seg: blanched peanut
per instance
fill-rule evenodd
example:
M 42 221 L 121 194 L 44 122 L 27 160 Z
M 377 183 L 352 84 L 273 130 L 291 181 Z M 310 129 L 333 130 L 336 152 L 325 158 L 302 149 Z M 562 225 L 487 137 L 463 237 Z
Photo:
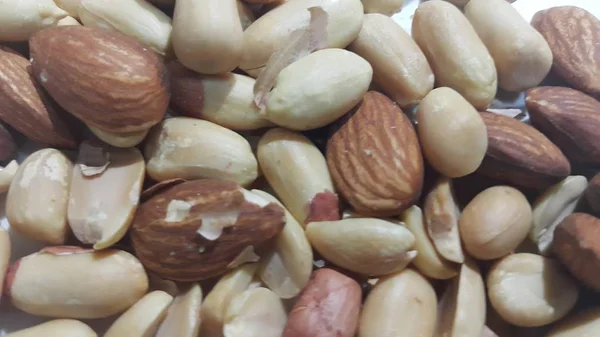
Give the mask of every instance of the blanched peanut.
M 197 337 L 199 332 L 201 321 L 201 307 L 203 296 L 202 290 L 199 284 L 196 283 L 189 286 L 187 290 L 176 297 L 169 308 L 166 317 L 159 327 L 155 337 Z
M 50 321 L 22 330 L 8 334 L 6 337 L 80 337 L 97 337 L 97 334 L 88 326 L 80 321 L 67 319 L 59 319 Z
M 56 25 L 58 21 L 68 16 L 68 13 L 60 8 L 51 0 L 19 0 L 17 1 L 0 1 L 0 42 L 11 41 L 25 41 L 36 32 L 45 28 Z
M 235 296 L 230 303 L 227 309 L 223 331 L 224 337 L 281 337 L 287 320 L 286 312 L 281 300 L 275 293 L 268 289 L 259 287 L 260 288 L 249 289 Z
M 574 337 L 593 336 L 600 330 L 600 308 L 597 307 L 588 309 L 567 318 L 556 325 L 545 337 Z
M 362 0 L 363 6 L 364 4 L 365 13 L 379 13 L 387 15 L 391 15 L 395 13 L 400 11 L 404 3 L 404 0 Z
M 173 300 L 172 296 L 162 291 L 154 291 L 146 295 L 142 298 L 128 310 L 119 317 L 110 327 L 103 337 L 153 337 L 159 325 L 164 318 L 170 305 Z

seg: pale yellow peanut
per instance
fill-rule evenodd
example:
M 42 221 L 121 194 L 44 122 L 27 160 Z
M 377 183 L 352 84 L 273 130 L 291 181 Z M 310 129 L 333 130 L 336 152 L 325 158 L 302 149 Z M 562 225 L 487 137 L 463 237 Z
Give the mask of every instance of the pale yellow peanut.
M 150 130 L 146 130 L 139 132 L 116 134 L 107 132 L 99 129 L 92 126 L 88 125 L 88 127 L 93 134 L 106 143 L 116 147 L 122 148 L 126 148 L 133 147 L 141 143 L 145 138 L 148 134 Z
M 391 15 L 395 13 L 400 11 L 404 3 L 404 0 L 361 0 L 364 7 L 365 13 L 379 13 L 387 15 Z
M 6 337 L 42 337 L 40 336 L 49 337 L 97 337 L 97 334 L 87 325 L 80 321 L 67 319 L 56 319 L 29 328 L 7 334 Z
M 260 288 L 249 289 L 235 296 L 231 301 L 226 311 L 225 322 L 223 329 L 224 337 L 281 337 L 283 331 L 287 320 L 287 315 L 283 304 L 280 298 L 272 291 L 268 289 L 259 287 Z
M 201 323 L 201 306 L 203 298 L 203 294 L 200 285 L 195 283 L 189 286 L 187 290 L 176 296 L 169 308 L 166 317 L 159 327 L 155 337 L 197 337 L 198 335 Z
M 62 19 L 69 15 L 67 12 L 60 8 L 51 0 L 21 0 L 17 1 L 0 1 L 0 42 L 13 41 L 24 41 L 28 40 L 30 36 L 42 29 L 56 25 Z
M 159 325 L 164 318 L 170 305 L 173 300 L 172 296 L 162 291 L 154 291 L 147 294 L 118 318 L 105 333 L 103 337 L 153 337 Z
M 12 181 L 18 170 L 19 166 L 16 160 L 12 160 L 6 167 L 0 169 L 0 193 L 8 192 Z
M 72 26 L 70 25 L 80 26 L 81 24 L 78 20 L 70 16 L 68 16 L 62 19 L 57 22 L 57 26 Z
M 556 325 L 545 337 L 572 337 L 593 336 L 600 328 L 600 308 L 597 307 L 588 309 L 568 317 Z

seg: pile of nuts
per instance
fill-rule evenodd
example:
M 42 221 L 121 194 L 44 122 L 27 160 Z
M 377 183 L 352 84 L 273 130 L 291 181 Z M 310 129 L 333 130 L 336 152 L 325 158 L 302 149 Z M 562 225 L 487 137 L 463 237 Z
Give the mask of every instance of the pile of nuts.
M 7 336 L 126 337 L 499 337 L 526 336 L 571 337 L 600 335 L 600 162 L 600 19 L 573 5 L 539 11 L 529 24 L 507 0 L 432 0 L 419 4 L 409 36 L 389 15 L 401 10 L 403 0 L 0 0 L 0 162 L 0 193 L 6 193 L 5 211 L 11 232 L 0 229 L 0 291 L 15 309 L 50 320 Z M 489 109 L 500 91 L 505 95 L 525 93 L 526 111 Z M 25 256 L 11 256 L 11 239 L 19 235 L 44 244 L 46 248 Z M 19 163 L 14 159 L 25 140 L 44 145 Z M 107 331 L 93 331 L 91 319 L 115 318 Z

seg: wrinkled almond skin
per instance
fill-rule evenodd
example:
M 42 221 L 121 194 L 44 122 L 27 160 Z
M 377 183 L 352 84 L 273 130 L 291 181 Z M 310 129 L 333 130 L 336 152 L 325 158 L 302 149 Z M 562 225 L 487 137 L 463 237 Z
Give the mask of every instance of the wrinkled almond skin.
M 191 281 L 202 280 L 221 275 L 232 269 L 228 266 L 248 245 L 258 249 L 282 230 L 285 223 L 284 211 L 280 206 L 265 201 L 261 206 L 246 199 L 239 185 L 232 182 L 206 179 L 182 183 L 160 193 L 140 205 L 133 223 L 131 235 L 133 247 L 137 256 L 149 270 L 164 278 L 179 281 Z M 236 218 L 223 225 L 227 225 L 222 234 L 212 241 L 196 232 L 210 220 L 227 221 L 222 218 L 234 213 Z M 172 202 L 187 203 L 188 208 L 171 213 Z
M 562 221 L 555 230 L 554 235 L 553 249 L 555 254 L 558 258 L 573 275 L 587 286 L 597 291 L 600 291 L 600 219 L 584 213 L 573 213 Z
M 16 150 L 16 145 L 13 137 L 11 134 L 4 126 L 0 124 L 0 160 L 4 161 L 12 158 Z
M 574 87 L 591 95 L 600 95 L 600 65 L 598 61 L 600 57 L 600 20 L 584 9 L 573 6 L 560 6 L 538 12 L 533 18 L 531 23 L 543 36 L 547 41 L 554 56 L 553 70 L 561 76 Z
M 30 64 L 28 60 L 11 49 L 0 46 L 0 73 L 4 74 L 0 81 L 0 118 L 31 140 L 59 147 L 72 148 L 76 146 L 76 141 L 70 132 L 67 125 L 62 119 L 61 113 L 65 114 L 46 94 L 30 72 Z
M 557 145 L 570 160 L 578 164 L 600 166 L 600 137 L 597 131 L 600 126 L 600 103 L 594 98 L 574 89 L 559 87 L 538 87 L 528 91 L 526 97 L 526 106 L 530 116 L 532 124 Z
M 337 190 L 352 206 L 356 211 L 364 215 L 386 216 L 397 215 L 416 202 L 420 195 L 423 183 L 424 166 L 418 139 L 414 127 L 402 110 L 383 94 L 372 91 L 365 94 L 359 107 L 341 127 L 332 135 L 327 144 L 326 156 L 328 167 Z
M 32 61 L 32 70 L 35 77 L 39 82 L 61 106 L 87 124 L 107 132 L 123 133 L 147 130 L 162 119 L 166 111 L 169 99 L 169 83 L 166 68 L 156 54 L 133 39 L 119 33 L 106 30 L 79 26 L 65 26 L 46 29 L 35 34 L 29 41 Z
M 282 337 L 353 337 L 356 332 L 358 323 L 362 291 L 358 283 L 352 279 L 331 269 L 321 269 L 313 272 L 310 280 L 289 315 L 287 324 Z
M 529 125 L 512 118 L 492 113 L 484 112 L 480 114 L 487 130 L 488 140 L 488 148 L 484 160 L 476 172 L 520 187 L 541 189 L 549 186 L 563 179 L 570 174 L 570 163 L 561 150 L 543 134 Z

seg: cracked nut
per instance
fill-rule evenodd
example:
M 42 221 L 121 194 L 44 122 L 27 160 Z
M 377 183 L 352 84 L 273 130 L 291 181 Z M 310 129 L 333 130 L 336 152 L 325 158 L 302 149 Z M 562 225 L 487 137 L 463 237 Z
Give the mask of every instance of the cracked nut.
M 201 306 L 203 298 L 203 294 L 200 285 L 195 283 L 189 286 L 188 289 L 177 295 L 168 309 L 166 317 L 162 322 L 159 327 L 155 337 L 197 337 L 199 332 L 201 321 Z
M 283 304 L 279 296 L 269 289 L 258 287 L 260 288 L 249 289 L 235 296 L 231 301 L 227 308 L 223 330 L 224 337 L 281 337 L 287 320 L 287 314 Z
M 173 299 L 172 296 L 162 291 L 153 291 L 143 297 L 117 319 L 110 327 L 103 336 L 106 337 L 148 337 L 153 336 L 157 330 L 159 325 L 165 317 Z

